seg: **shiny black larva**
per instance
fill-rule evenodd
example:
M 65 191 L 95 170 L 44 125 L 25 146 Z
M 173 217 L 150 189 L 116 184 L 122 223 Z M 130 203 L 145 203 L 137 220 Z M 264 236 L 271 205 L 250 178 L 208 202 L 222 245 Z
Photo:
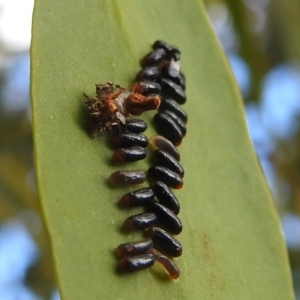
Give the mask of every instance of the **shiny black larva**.
M 126 119 L 125 124 L 121 123 L 117 124 L 112 124 L 111 127 L 110 134 L 116 136 L 125 133 L 136 133 L 136 134 L 145 132 L 147 128 L 147 124 L 144 120 L 138 119 Z
M 127 119 L 125 124 L 124 126 L 126 130 L 132 133 L 142 133 L 146 131 L 147 127 L 147 123 L 144 121 L 140 119 Z
M 128 147 L 137 146 L 144 147 L 144 148 L 148 146 L 148 138 L 143 134 L 134 133 L 130 132 L 126 132 L 128 133 L 116 134 L 118 135 L 113 135 L 111 140 L 114 146 L 119 148 L 122 147 Z
M 167 78 L 161 78 L 159 81 L 160 84 L 162 89 L 162 94 L 166 96 L 167 97 L 174 99 L 177 103 L 182 104 L 184 104 L 186 101 L 186 95 L 184 89 L 178 84 L 177 84 L 173 81 Z
M 150 66 L 156 66 L 166 58 L 166 52 L 164 49 L 160 48 L 159 48 L 149 53 L 140 61 L 140 65 L 143 67 Z
M 172 192 L 167 185 L 160 181 L 156 181 L 152 183 L 151 182 L 150 186 L 156 197 L 159 201 L 162 204 L 166 207 L 173 211 L 176 215 L 179 213 L 180 209 L 180 204 L 178 200 L 174 194 Z
M 139 81 L 133 84 L 131 88 L 133 92 L 136 92 L 143 95 L 147 95 L 160 94 L 161 90 L 161 88 L 160 84 L 153 81 L 147 80 L 143 80 L 145 81 Z
M 139 255 L 144 254 L 150 250 L 151 250 L 153 246 L 153 241 L 149 238 L 147 238 L 141 241 L 125 243 L 121 244 L 116 248 L 115 252 L 117 256 L 121 258 L 135 256 Z
M 175 189 L 181 189 L 183 185 L 183 183 L 182 179 L 179 174 L 178 174 L 171 170 L 167 168 L 159 166 L 151 166 L 148 170 L 147 174 L 151 177 L 150 178 L 156 181 L 161 181 L 165 183 L 166 185 L 171 187 Z
M 156 214 L 150 212 L 146 212 L 144 213 L 133 215 L 126 219 L 123 224 L 123 228 L 128 231 L 141 230 L 146 229 L 152 226 L 156 223 L 157 219 L 157 218 Z
M 182 224 L 180 220 L 175 214 L 175 213 L 163 205 L 155 201 L 152 205 L 151 209 L 155 214 L 157 218 L 157 219 L 166 229 L 167 230 L 173 234 L 177 235 L 181 233 L 182 229 Z
M 147 152 L 145 148 L 138 146 L 137 147 L 121 148 L 120 148 L 113 154 L 112 159 L 113 163 L 124 163 L 136 161 L 144 159 L 147 156 Z
M 176 124 L 180 129 L 182 133 L 183 137 L 185 137 L 187 131 L 186 126 L 183 120 L 176 115 L 176 114 L 169 110 L 163 110 L 163 114 L 164 113 L 171 117 Z
M 165 167 L 175 172 L 181 176 L 182 177 L 184 177 L 184 170 L 180 163 L 171 155 L 167 152 L 163 150 L 159 149 L 158 149 L 154 151 L 152 155 L 154 164 L 156 165 Z
M 154 194 L 153 190 L 150 188 L 145 188 L 130 192 L 122 196 L 122 197 L 120 200 L 120 204 L 125 207 L 131 207 L 138 206 L 142 206 L 147 204 L 153 200 L 155 195 Z
M 161 73 L 161 72 L 160 68 L 156 66 L 151 66 L 153 67 L 146 67 L 141 70 L 136 76 L 136 80 L 138 81 L 142 81 L 147 80 L 153 81 L 157 80 Z
M 155 50 L 160 49 L 164 49 L 169 60 L 173 59 L 177 61 L 180 60 L 180 51 L 178 48 L 174 47 L 163 41 L 159 40 L 158 40 L 153 44 L 152 48 Z
M 117 270 L 123 272 L 132 272 L 142 270 L 148 268 L 149 268 L 154 265 L 155 259 L 155 255 L 151 253 L 146 253 L 148 254 L 144 254 L 136 256 L 128 257 L 121 259 L 119 263 L 118 262 Z
M 181 130 L 174 120 L 168 115 L 164 113 L 157 113 L 153 118 L 153 120 L 155 127 L 160 134 L 172 142 L 175 146 L 179 146 L 181 143 L 184 136 Z
M 184 91 L 185 91 L 185 78 L 183 74 L 177 69 L 174 68 L 174 61 L 172 64 L 168 66 L 164 66 L 161 71 L 162 76 L 167 79 L 171 81 L 177 85 Z
M 176 147 L 173 145 L 174 144 L 164 137 L 160 135 L 154 135 L 149 139 L 149 143 L 151 146 L 155 148 L 160 149 L 168 153 L 172 156 L 178 161 L 180 161 L 180 154 Z
M 159 111 L 162 112 L 166 110 L 171 111 L 175 114 L 186 124 L 188 119 L 186 112 L 183 110 L 177 102 L 171 99 L 163 99 L 159 108 Z
M 154 244 L 155 245 L 159 247 L 166 255 L 169 255 L 174 257 L 178 257 L 182 255 L 182 246 L 180 242 L 166 231 L 158 227 L 153 227 L 148 230 L 149 237 L 153 240 Z

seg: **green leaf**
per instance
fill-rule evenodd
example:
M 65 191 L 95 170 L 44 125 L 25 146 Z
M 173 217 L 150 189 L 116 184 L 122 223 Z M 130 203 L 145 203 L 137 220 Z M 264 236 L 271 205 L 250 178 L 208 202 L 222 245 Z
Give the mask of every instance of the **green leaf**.
M 31 89 L 37 177 L 40 197 L 52 244 L 59 286 L 63 299 L 252 299 L 292 299 L 293 295 L 286 251 L 279 228 L 279 223 L 271 198 L 248 137 L 245 123 L 242 103 L 227 62 L 208 22 L 202 3 L 198 1 L 136 1 L 98 1 L 36 0 L 34 15 L 31 55 Z M 137 273 L 120 276 L 114 272 L 116 261 L 112 251 L 120 243 L 141 238 L 141 233 L 122 234 L 119 229 L 125 218 L 139 210 L 122 210 L 115 205 L 123 194 L 136 188 L 112 188 L 107 185 L 107 178 L 117 168 L 108 163 L 113 151 L 107 147 L 105 137 L 95 140 L 89 138 L 83 124 L 84 105 L 83 92 L 94 96 L 94 84 L 112 81 L 127 87 L 139 69 L 138 60 L 149 51 L 151 43 L 160 38 L 179 47 L 182 53 L 182 69 L 186 76 L 188 102 L 183 106 L 189 115 L 188 134 L 179 148 L 182 157 L 181 161 L 185 169 L 184 188 L 176 193 L 182 205 L 180 217 L 184 225 L 183 233 L 178 237 L 184 247 L 183 256 L 175 260 L 181 270 L 181 277 L 175 282 L 168 279 L 163 270 L 159 266 Z M 150 164 L 146 161 L 128 164 L 128 169 L 140 168 L 146 170 Z M 150 122 L 153 112 L 143 115 L 149 123 L 148 136 L 155 134 Z

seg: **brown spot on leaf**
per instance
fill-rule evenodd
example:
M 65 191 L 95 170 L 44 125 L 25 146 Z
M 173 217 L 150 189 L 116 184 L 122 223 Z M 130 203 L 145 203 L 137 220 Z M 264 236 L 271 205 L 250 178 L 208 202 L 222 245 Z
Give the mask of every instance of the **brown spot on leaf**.
M 214 289 L 224 290 L 225 286 L 225 282 L 223 278 L 222 278 L 222 275 L 224 274 L 219 274 L 217 275 L 221 276 L 220 278 L 217 278 L 214 274 L 210 274 L 210 275 L 209 279 L 210 283 Z
M 211 274 L 210 278 L 210 282 L 213 287 L 213 288 L 217 288 L 217 279 L 214 274 Z
M 204 254 L 205 258 L 208 263 L 213 264 L 213 259 L 212 246 L 211 241 L 208 235 L 206 234 L 204 234 L 202 240 L 203 238 L 203 242 Z

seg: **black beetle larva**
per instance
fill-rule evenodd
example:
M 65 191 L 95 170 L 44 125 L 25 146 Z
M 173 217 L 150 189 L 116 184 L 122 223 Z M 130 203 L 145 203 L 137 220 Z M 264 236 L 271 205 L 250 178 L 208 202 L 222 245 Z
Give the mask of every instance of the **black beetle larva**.
M 141 147 L 137 146 L 139 147 L 121 148 L 120 148 L 115 152 L 114 153 L 112 157 L 112 161 L 115 163 L 121 163 L 137 161 L 146 158 L 147 154 L 147 152 L 145 148 Z
M 180 271 L 178 267 L 167 257 L 157 250 L 153 248 L 150 251 L 151 253 L 155 255 L 155 259 L 158 263 L 162 265 L 169 275 L 171 279 L 177 279 L 180 275 Z
M 141 230 L 146 229 L 152 226 L 156 223 L 157 218 L 155 214 L 153 213 L 143 213 L 139 214 L 133 215 L 126 219 L 123 224 L 123 228 L 128 231 Z
M 180 204 L 177 198 L 176 197 L 168 187 L 167 185 L 160 181 L 156 181 L 152 183 L 151 182 L 150 186 L 159 202 L 171 210 L 177 215 L 179 213 L 180 209 Z
M 169 99 L 164 99 L 161 101 L 161 105 L 159 107 L 159 111 L 163 112 L 161 111 L 167 110 L 171 111 L 175 114 L 185 123 L 187 123 L 187 115 L 185 111 L 178 105 L 176 101 Z
M 176 60 L 176 61 L 180 60 L 180 53 L 179 49 L 176 48 L 163 41 L 159 40 L 155 42 L 152 47 L 154 49 L 164 49 L 166 52 L 169 59 L 172 58 Z
M 166 79 L 170 80 L 180 87 L 181 87 L 184 92 L 185 92 L 186 87 L 185 84 L 185 78 L 183 73 L 174 69 L 173 69 L 169 66 L 164 66 L 161 71 L 162 77 L 166 78 Z M 158 80 L 160 79 L 159 77 Z M 181 104 L 183 104 L 182 102 Z
M 164 66 L 162 70 L 162 76 L 168 79 L 169 80 L 173 81 L 174 83 L 178 85 L 182 88 L 184 87 L 182 85 L 181 87 L 182 79 L 179 70 L 177 70 L 173 68 L 170 66 Z
M 126 122 L 125 126 L 128 131 L 134 133 L 141 133 L 145 131 L 146 131 L 147 127 L 147 123 L 143 120 L 139 119 L 127 119 Z
M 148 174 L 152 179 L 164 182 L 167 185 L 175 189 L 181 189 L 183 185 L 183 182 L 181 176 L 167 168 L 159 166 L 151 166 L 148 170 Z
M 154 193 L 152 189 L 150 188 L 144 188 L 134 191 L 130 192 L 122 196 L 120 203 L 121 205 L 126 207 L 135 206 L 141 206 L 147 204 L 151 201 L 152 201 L 154 197 Z
M 168 208 L 161 204 L 155 201 L 152 205 L 152 210 L 155 214 L 157 216 L 157 220 L 170 232 L 173 234 L 177 235 L 181 233 L 182 229 L 182 224 L 178 217 L 175 214 L 175 213 Z
M 147 137 L 143 134 L 131 133 L 123 133 L 119 135 L 113 135 L 111 140 L 112 140 L 113 145 L 119 148 L 120 147 L 130 147 L 134 146 L 147 147 L 148 143 L 149 142 Z
M 110 129 L 112 135 L 119 135 L 123 133 L 137 133 L 135 134 L 143 133 L 147 128 L 147 124 L 144 120 L 138 119 L 126 119 L 125 124 L 120 123 L 118 124 L 112 124 L 112 125 Z
M 120 170 L 115 172 L 110 175 L 110 181 L 112 184 L 119 185 L 128 185 L 139 184 L 143 183 L 146 179 L 146 176 L 144 172 L 139 170 Z
M 176 114 L 169 110 L 165 110 L 162 112 L 170 116 L 176 124 L 180 129 L 182 133 L 183 137 L 185 137 L 186 133 L 187 129 L 186 131 L 186 126 L 182 119 L 179 118 Z
M 153 243 L 151 239 L 149 238 L 146 239 L 142 241 L 125 243 L 121 244 L 116 248 L 115 252 L 117 256 L 122 258 L 125 257 L 135 256 L 146 253 L 147 252 L 153 247 Z
M 183 134 L 181 130 L 174 120 L 168 115 L 164 113 L 158 113 L 153 117 L 153 121 L 156 128 L 158 132 L 169 140 L 176 146 L 180 145 L 182 141 L 183 137 Z
M 177 160 L 171 155 L 165 151 L 160 149 L 158 149 L 153 152 L 153 160 L 156 165 L 162 166 L 167 168 L 175 172 L 181 176 L 182 178 L 184 175 L 184 170 L 183 168 Z
M 152 46 L 152 49 L 157 50 L 155 49 L 160 49 L 160 48 L 165 50 L 167 53 L 172 52 L 170 51 L 174 48 L 171 45 L 166 42 L 165 42 L 161 40 L 158 40 L 154 42 Z
M 160 68 L 156 66 L 151 66 L 153 67 L 146 67 L 141 70 L 136 76 L 136 80 L 138 81 L 142 81 L 147 80 L 154 81 L 159 77 L 161 73 Z
M 166 52 L 164 49 L 160 48 L 149 53 L 140 61 L 140 65 L 143 67 L 156 65 L 160 63 L 160 62 L 166 58 Z
M 178 150 L 169 140 L 164 137 L 160 135 L 154 135 L 149 139 L 149 143 L 154 147 L 163 150 L 173 156 L 176 160 L 180 161 L 180 154 Z
M 160 228 L 156 227 L 151 227 L 148 231 L 148 233 L 152 239 L 155 245 L 159 246 L 160 249 L 168 255 L 175 257 L 177 257 L 181 256 L 182 252 L 182 246 L 178 240 L 164 230 Z
M 138 93 L 144 95 L 160 94 L 161 90 L 161 88 L 160 84 L 152 81 L 146 80 L 144 81 L 139 81 L 133 84 L 131 88 L 131 89 L 134 93 Z
M 124 272 L 131 272 L 149 268 L 154 265 L 155 259 L 155 255 L 151 254 L 152 253 L 149 253 L 140 255 L 137 256 L 129 257 L 121 259 L 119 263 L 118 264 L 118 270 Z
M 184 91 L 182 87 L 181 86 L 166 78 L 162 78 L 158 81 L 161 85 L 163 95 L 164 95 L 173 99 L 178 103 L 180 104 L 184 104 L 186 101 L 186 96 Z

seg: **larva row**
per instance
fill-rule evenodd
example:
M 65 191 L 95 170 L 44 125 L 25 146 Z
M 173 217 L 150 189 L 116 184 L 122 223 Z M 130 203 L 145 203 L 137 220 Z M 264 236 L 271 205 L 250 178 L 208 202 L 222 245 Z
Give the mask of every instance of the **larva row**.
M 170 140 L 160 136 L 155 136 L 150 139 L 153 146 L 159 148 L 152 153 L 154 165 L 148 169 L 148 176 L 152 182 L 149 188 L 135 191 L 125 195 L 121 199 L 121 203 L 126 206 L 130 205 L 135 206 L 142 205 L 146 207 L 146 212 L 128 217 L 122 226 L 128 230 L 139 230 L 148 229 L 147 233 L 154 242 L 154 248 L 148 249 L 143 249 L 136 254 L 129 253 L 119 262 L 119 268 L 126 271 L 138 270 L 152 266 L 155 259 L 164 266 L 172 279 L 178 278 L 180 273 L 178 268 L 172 261 L 155 249 L 157 247 L 169 256 L 178 257 L 182 252 L 182 247 L 179 241 L 172 236 L 178 234 L 182 231 L 182 224 L 177 216 L 180 208 L 179 202 L 168 187 L 179 189 L 183 186 L 182 178 L 185 172 L 179 162 L 180 156 L 178 151 L 172 144 L 179 145 L 186 132 L 187 115 L 174 100 L 166 98 L 166 96 L 173 97 L 180 103 L 185 103 L 185 83 L 183 74 L 179 72 L 179 61 L 180 55 L 179 51 L 163 42 L 156 42 L 153 46 L 153 51 L 147 55 L 141 62 L 143 68 L 136 77 L 139 81 L 132 86 L 132 90 L 145 96 L 158 94 L 162 94 L 160 112 L 153 117 L 156 128 L 164 128 L 160 132 Z M 118 247 L 130 247 L 144 245 L 144 241 L 123 244 Z M 153 200 L 155 194 L 158 201 Z M 164 228 L 157 227 L 157 223 Z M 154 253 L 154 257 L 150 256 Z
M 179 242 L 164 230 L 158 227 L 152 227 L 158 223 L 162 224 L 167 230 L 175 234 L 179 234 L 182 229 L 181 223 L 174 212 L 179 213 L 180 206 L 178 201 L 165 183 L 157 181 L 150 184 L 149 188 L 140 189 L 126 194 L 121 197 L 120 204 L 125 207 L 141 206 L 146 208 L 146 212 L 130 216 L 123 222 L 123 227 L 126 231 L 141 230 L 147 230 L 146 234 L 151 237 L 155 244 L 158 244 L 163 251 L 169 255 L 174 256 L 181 256 L 182 248 Z M 177 266 L 169 260 L 169 258 L 152 247 L 150 249 L 143 247 L 144 241 L 139 242 L 121 244 L 117 249 L 117 255 L 122 258 L 119 263 L 118 268 L 124 271 L 134 271 L 143 269 L 152 266 L 155 260 L 162 264 L 173 280 L 179 276 L 179 270 Z M 146 179 L 145 172 L 138 170 L 120 170 L 111 174 L 110 181 L 116 185 L 130 185 L 143 183 Z M 143 139 L 139 138 L 131 132 L 123 132 L 112 136 L 113 144 L 118 147 L 133 147 Z M 161 137 L 158 144 L 163 145 L 166 141 L 165 148 L 174 149 L 170 152 L 177 152 L 176 148 L 165 139 Z M 120 248 L 127 248 L 138 247 L 138 252 L 120 252 Z M 153 145 L 157 145 L 157 139 L 154 137 L 149 140 Z M 138 145 L 145 147 L 149 141 Z M 168 175 L 161 179 L 168 182 Z M 142 120 L 135 120 L 137 125 Z M 155 195 L 159 202 L 153 200 Z M 132 158 L 125 160 L 127 162 L 132 161 Z M 115 163 L 115 153 L 112 158 Z M 159 149 L 155 151 L 165 153 Z M 129 148 L 119 148 L 122 149 L 131 149 Z M 130 139 L 127 137 L 135 137 Z M 124 162 L 123 160 L 117 162 Z M 131 120 L 131 126 L 133 121 Z
M 179 49 L 173 47 L 162 41 L 156 41 L 152 47 L 154 49 L 141 60 L 141 65 L 143 69 L 137 74 L 136 79 L 140 82 L 133 84 L 133 92 L 135 88 L 142 94 L 146 96 L 150 94 L 161 94 L 161 103 L 159 107 L 159 112 L 154 116 L 153 121 L 158 133 L 162 135 L 172 142 L 176 146 L 180 145 L 181 142 L 186 133 L 187 114 L 185 112 L 178 104 L 182 105 L 186 102 L 185 85 L 185 77 L 180 70 L 180 53 Z M 153 87 L 150 92 L 149 86 Z
M 151 182 L 149 188 L 145 188 L 123 195 L 119 203 L 125 206 L 142 206 L 147 210 L 143 213 L 131 216 L 124 221 L 123 228 L 127 230 L 146 230 L 147 239 L 139 242 L 120 244 L 115 251 L 121 259 L 117 267 L 124 271 L 134 271 L 150 267 L 156 261 L 161 264 L 173 280 L 179 276 L 179 269 L 168 257 L 158 251 L 156 247 L 169 256 L 178 257 L 182 252 L 182 247 L 179 241 L 172 236 L 181 233 L 182 225 L 177 215 L 180 209 L 179 202 L 169 188 L 180 189 L 183 184 L 184 171 L 179 162 L 180 156 L 174 145 L 179 145 L 186 133 L 187 114 L 177 105 L 185 102 L 185 77 L 180 71 L 180 53 L 178 49 L 174 48 L 163 42 L 158 41 L 153 44 L 153 50 L 141 62 L 142 69 L 136 77 L 138 81 L 134 84 L 129 91 L 110 82 L 103 84 L 96 84 L 96 95 L 93 99 L 85 95 L 91 122 L 90 126 L 92 137 L 106 130 L 110 130 L 112 143 L 117 149 L 112 156 L 112 161 L 117 164 L 130 162 L 144 159 L 147 155 L 148 138 L 142 134 L 148 126 L 143 120 L 127 119 L 128 116 L 139 116 L 145 111 L 160 108 L 153 120 L 157 130 L 164 136 L 155 136 L 150 139 L 150 143 L 158 149 L 153 152 L 153 159 L 154 165 L 149 168 L 147 174 Z M 117 185 L 130 185 L 143 183 L 146 179 L 146 173 L 140 170 L 120 170 L 110 175 L 110 181 Z M 126 251 L 129 249 L 137 249 L 134 251 Z

